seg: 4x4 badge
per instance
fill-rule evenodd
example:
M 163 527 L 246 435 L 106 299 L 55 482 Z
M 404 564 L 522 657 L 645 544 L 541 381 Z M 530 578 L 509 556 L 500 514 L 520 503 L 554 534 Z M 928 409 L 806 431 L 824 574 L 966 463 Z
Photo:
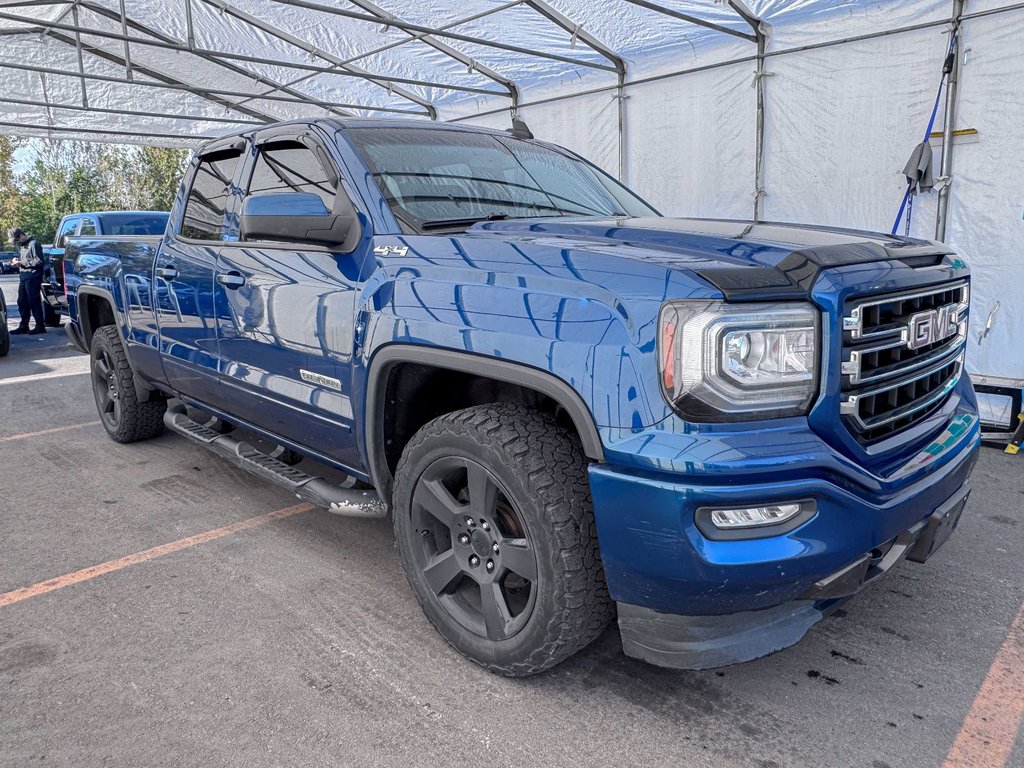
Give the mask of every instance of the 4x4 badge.
M 406 256 L 409 250 L 407 246 L 402 246 L 387 245 L 383 246 L 376 246 L 373 250 L 374 254 L 380 256 L 385 256 L 392 254 L 402 256 Z

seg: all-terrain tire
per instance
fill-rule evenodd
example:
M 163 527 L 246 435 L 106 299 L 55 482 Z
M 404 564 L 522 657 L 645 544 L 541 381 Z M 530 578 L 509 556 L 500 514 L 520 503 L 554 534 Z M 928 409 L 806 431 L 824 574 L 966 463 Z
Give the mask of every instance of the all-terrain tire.
M 443 415 L 422 427 L 408 443 L 397 468 L 394 498 L 394 523 L 403 569 L 425 615 L 451 646 L 471 660 L 496 673 L 515 677 L 533 675 L 556 665 L 590 644 L 602 633 L 614 614 L 600 558 L 587 473 L 587 461 L 576 438 L 547 415 L 514 404 L 487 404 Z M 453 615 L 448 596 L 435 591 L 428 582 L 422 555 L 416 554 L 423 536 L 430 522 L 424 522 L 419 484 L 432 476 L 431 467 L 462 461 L 479 473 L 481 466 L 500 490 L 503 505 L 514 508 L 536 557 L 536 580 L 532 585 L 532 608 L 514 635 L 497 640 L 466 629 L 466 623 Z M 491 570 L 487 546 L 498 547 L 498 541 L 477 548 L 477 538 L 471 539 L 481 557 L 475 570 L 467 571 L 466 578 L 477 579 L 485 566 Z M 460 539 L 481 536 L 479 529 L 461 530 L 457 521 L 451 532 L 452 552 L 458 551 Z M 470 499 L 454 518 L 469 521 L 472 513 L 461 519 L 461 510 L 470 510 L 472 498 L 462 491 L 461 499 Z M 466 548 L 457 553 L 472 560 L 473 550 Z M 436 562 L 440 554 L 428 552 L 429 562 Z
M 90 350 L 91 376 L 94 394 L 102 423 L 109 436 L 117 442 L 128 443 L 155 437 L 163 432 L 163 416 L 168 405 L 163 397 L 145 402 L 139 402 L 134 383 L 132 371 L 118 331 L 115 326 L 103 326 L 96 331 L 93 337 Z

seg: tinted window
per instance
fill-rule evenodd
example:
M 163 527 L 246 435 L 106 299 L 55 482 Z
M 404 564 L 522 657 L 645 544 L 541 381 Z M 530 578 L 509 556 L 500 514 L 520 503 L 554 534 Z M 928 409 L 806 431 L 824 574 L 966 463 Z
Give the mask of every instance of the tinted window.
M 362 155 L 402 227 L 415 229 L 485 218 L 527 218 L 561 216 L 650 216 L 658 214 L 630 191 L 593 166 L 573 156 L 536 143 L 494 134 L 412 128 L 350 129 L 347 134 Z
M 62 248 L 66 247 L 66 238 L 74 235 L 79 221 L 77 218 L 73 218 L 66 221 L 57 234 L 54 245 L 57 248 Z
M 180 233 L 185 238 L 201 240 L 223 240 L 222 229 L 228 196 L 228 189 L 234 176 L 240 153 L 237 149 L 208 154 L 203 157 L 197 169 L 185 208 Z
M 313 193 L 320 196 L 328 211 L 333 210 L 335 189 L 327 173 L 314 152 L 305 146 L 295 142 L 274 142 L 261 145 L 250 181 L 248 193 L 251 195 L 270 192 L 298 192 Z
M 129 235 L 162 235 L 166 228 L 168 213 L 117 213 L 102 215 L 101 220 L 105 234 L 122 236 Z M 83 226 L 82 234 L 86 234 Z
M 95 224 L 91 218 L 82 219 L 82 224 L 78 234 L 81 236 L 96 235 L 96 229 Z

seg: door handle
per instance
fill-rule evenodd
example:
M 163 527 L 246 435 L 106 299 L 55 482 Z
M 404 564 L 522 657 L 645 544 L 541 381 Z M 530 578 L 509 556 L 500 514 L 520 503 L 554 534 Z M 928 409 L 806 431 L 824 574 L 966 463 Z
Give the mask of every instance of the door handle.
M 156 272 L 157 276 L 169 280 L 173 280 L 177 278 L 179 274 L 178 270 L 172 265 L 168 264 L 157 268 Z
M 246 279 L 242 274 L 236 271 L 226 272 L 216 275 L 216 282 L 224 286 L 229 289 L 235 290 L 245 285 Z

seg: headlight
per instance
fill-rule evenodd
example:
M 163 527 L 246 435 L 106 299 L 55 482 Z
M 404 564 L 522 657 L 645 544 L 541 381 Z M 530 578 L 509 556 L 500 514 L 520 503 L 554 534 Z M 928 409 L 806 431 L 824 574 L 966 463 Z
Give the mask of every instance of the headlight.
M 819 312 L 809 304 L 728 304 L 716 301 L 687 301 L 671 301 L 662 308 L 660 319 L 659 360 L 662 385 L 667 398 L 684 418 L 694 421 L 739 421 L 753 417 L 772 418 L 805 414 L 817 391 L 819 347 Z

